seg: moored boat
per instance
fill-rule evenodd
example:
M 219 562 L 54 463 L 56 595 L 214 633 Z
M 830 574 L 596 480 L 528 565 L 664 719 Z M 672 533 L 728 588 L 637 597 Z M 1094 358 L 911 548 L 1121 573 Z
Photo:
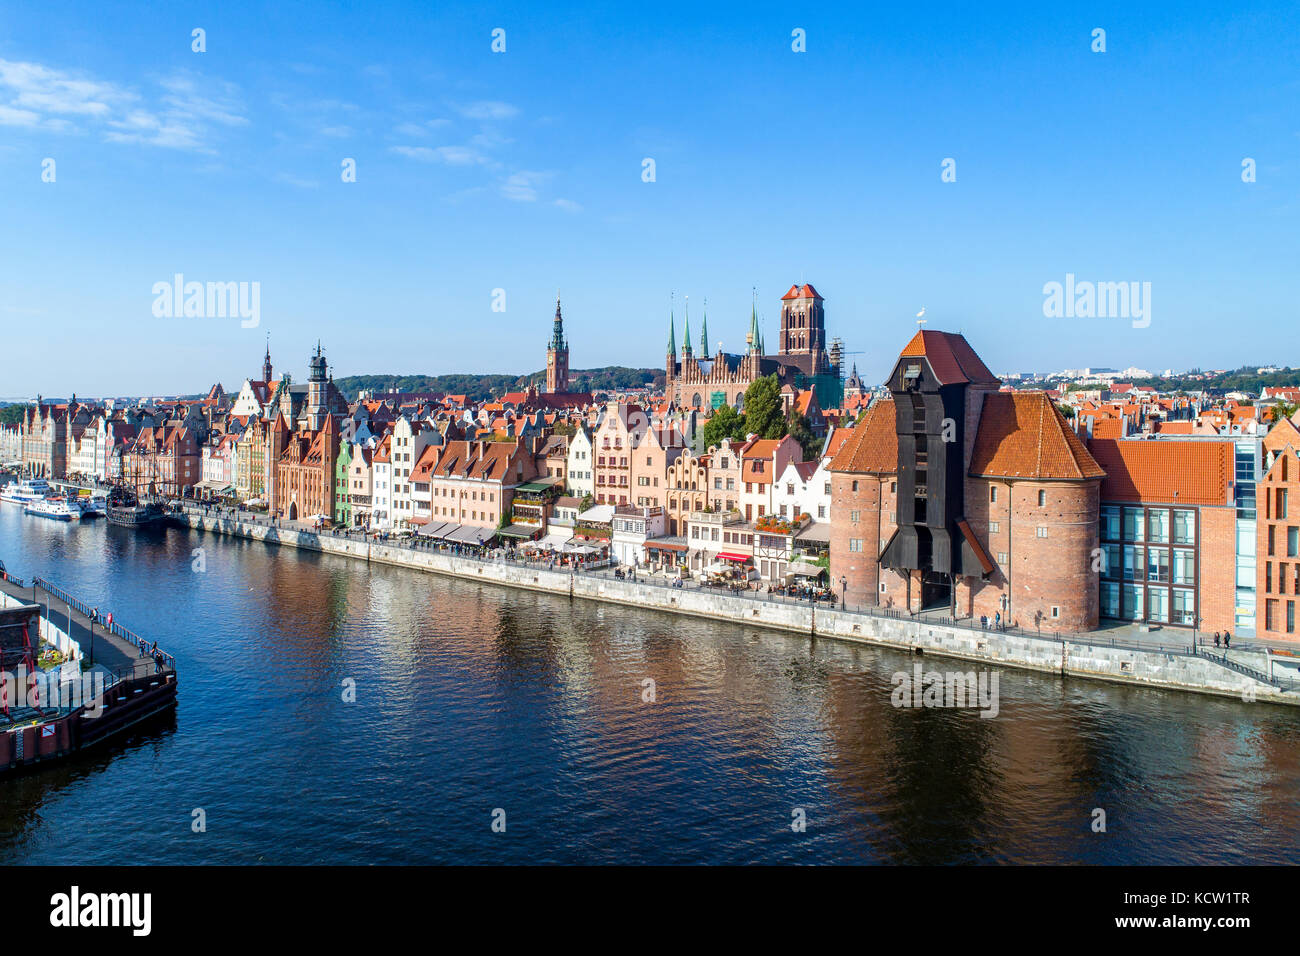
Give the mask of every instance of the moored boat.
M 79 520 L 82 515 L 81 508 L 62 497 L 52 497 L 26 503 L 23 508 L 25 514 L 62 521 L 68 521 Z
M 83 517 L 99 517 L 106 516 L 107 510 L 107 498 L 103 495 L 92 494 L 88 496 L 81 496 L 80 501 Z
M 24 505 L 45 499 L 53 490 L 51 485 L 42 478 L 28 478 L 6 486 L 0 492 L 0 500 Z

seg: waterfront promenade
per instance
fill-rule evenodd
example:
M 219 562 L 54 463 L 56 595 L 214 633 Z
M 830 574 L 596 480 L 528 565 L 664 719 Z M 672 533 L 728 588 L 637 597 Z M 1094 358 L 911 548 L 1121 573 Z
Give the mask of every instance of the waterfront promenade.
M 104 622 L 110 609 L 100 609 L 98 623 L 91 622 L 95 609 L 50 583 L 39 580 L 28 581 L 6 574 L 0 574 L 0 593 L 17 602 L 39 605 L 43 619 L 76 642 L 88 661 L 101 668 L 114 680 L 146 676 L 160 670 L 175 670 L 175 662 L 171 655 L 159 650 L 161 666 L 148 654 L 142 654 L 139 644 L 141 639 L 116 621 L 110 626 Z
M 735 592 L 691 585 L 676 588 L 669 579 L 640 576 L 634 581 L 614 577 L 610 572 L 551 567 L 547 563 L 508 559 L 502 554 L 473 554 L 423 540 L 377 540 L 372 536 L 321 531 L 290 522 L 274 522 L 240 512 L 205 512 L 201 506 L 185 508 L 176 518 L 193 529 L 431 572 L 491 584 L 791 632 L 809 636 L 884 646 L 911 652 L 1088 678 L 1295 705 L 1300 704 L 1300 683 L 1280 674 L 1263 648 L 1235 648 L 1228 655 L 1192 645 L 1190 635 L 1173 642 L 1111 637 L 1102 632 L 1068 635 L 982 628 L 977 622 L 930 616 L 913 616 L 897 609 L 845 608 L 747 591 Z

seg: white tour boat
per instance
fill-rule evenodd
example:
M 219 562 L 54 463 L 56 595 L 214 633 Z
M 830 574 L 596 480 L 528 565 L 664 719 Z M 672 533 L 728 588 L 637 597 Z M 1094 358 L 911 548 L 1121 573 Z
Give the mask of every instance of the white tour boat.
M 24 513 L 31 515 L 63 521 L 79 520 L 82 516 L 81 508 L 62 497 L 53 497 L 31 502 L 24 505 Z
M 48 482 L 40 478 L 30 478 L 6 485 L 0 491 L 0 501 L 6 501 L 25 505 L 29 503 L 42 500 L 52 493 L 53 489 Z

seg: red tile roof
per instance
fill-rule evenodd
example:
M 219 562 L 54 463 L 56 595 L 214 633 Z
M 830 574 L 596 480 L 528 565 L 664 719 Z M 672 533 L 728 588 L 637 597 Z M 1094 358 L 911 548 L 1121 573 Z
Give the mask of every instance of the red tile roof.
M 1090 445 L 1093 455 L 1107 473 L 1101 488 L 1101 500 L 1224 506 L 1232 502 L 1231 486 L 1234 463 L 1234 445 L 1231 441 L 1130 439 L 1126 440 L 1094 440 Z
M 900 354 L 900 358 L 924 356 L 941 384 L 970 383 L 996 384 L 1000 381 L 991 373 L 961 334 L 929 330 L 919 330 Z
M 810 284 L 805 284 L 801 287 L 797 284 L 793 284 L 790 289 L 781 299 L 786 300 L 806 298 L 823 299 Z
M 1104 471 L 1047 396 L 1040 392 L 1003 393 L 991 392 L 985 396 L 971 462 L 970 474 L 983 477 L 1078 480 L 1103 477 Z
M 834 472 L 881 474 L 895 474 L 897 470 L 898 449 L 895 412 L 893 400 L 883 400 L 867 409 L 861 422 L 847 432 L 846 440 L 831 461 L 830 470 Z

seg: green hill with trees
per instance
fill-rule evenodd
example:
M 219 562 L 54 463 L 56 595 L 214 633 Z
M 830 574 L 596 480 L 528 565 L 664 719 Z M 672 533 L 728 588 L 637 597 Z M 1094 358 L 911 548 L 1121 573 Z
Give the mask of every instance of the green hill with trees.
M 531 383 L 541 388 L 545 382 L 545 370 L 526 375 L 488 374 L 406 375 L 354 375 L 336 379 L 334 384 L 351 400 L 363 389 L 372 393 L 405 392 L 434 392 L 466 395 L 469 401 L 485 401 L 509 391 L 521 391 Z M 576 392 L 616 391 L 641 388 L 650 382 L 653 388 L 663 388 L 665 375 L 663 370 L 611 366 L 602 368 L 570 371 L 570 390 Z

